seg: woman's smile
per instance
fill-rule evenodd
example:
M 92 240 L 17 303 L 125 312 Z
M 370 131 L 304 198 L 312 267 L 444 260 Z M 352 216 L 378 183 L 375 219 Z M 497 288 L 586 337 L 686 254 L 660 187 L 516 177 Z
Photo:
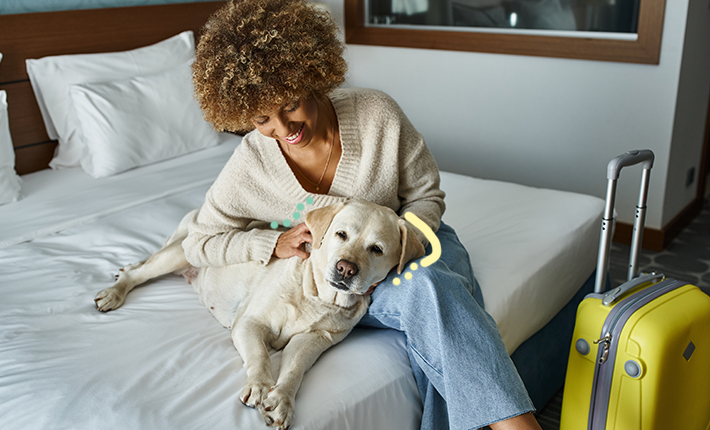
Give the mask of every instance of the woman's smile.
M 296 132 L 291 135 L 284 137 L 284 139 L 287 143 L 291 145 L 295 145 L 299 143 L 302 139 L 304 134 L 305 124 L 306 123 L 302 123 L 300 127 L 297 132 Z

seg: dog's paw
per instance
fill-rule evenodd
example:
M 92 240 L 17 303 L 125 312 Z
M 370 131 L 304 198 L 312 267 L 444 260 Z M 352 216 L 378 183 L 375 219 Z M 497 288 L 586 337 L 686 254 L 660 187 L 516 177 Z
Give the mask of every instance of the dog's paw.
M 99 292 L 94 300 L 99 311 L 106 312 L 119 308 L 124 302 L 126 295 L 123 288 L 118 288 L 114 286 L 103 290 Z
M 240 397 L 241 402 L 246 406 L 253 408 L 260 407 L 265 399 L 266 399 L 269 391 L 273 385 L 273 382 L 265 381 L 251 381 L 247 380 L 242 390 Z
M 294 415 L 294 399 L 284 393 L 277 387 L 269 392 L 260 409 L 267 426 L 276 428 L 280 430 L 284 430 L 289 429 L 293 421 Z

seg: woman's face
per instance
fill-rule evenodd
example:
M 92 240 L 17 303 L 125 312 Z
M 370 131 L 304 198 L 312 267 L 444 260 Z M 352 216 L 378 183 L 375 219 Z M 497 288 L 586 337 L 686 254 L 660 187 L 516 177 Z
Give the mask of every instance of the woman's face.
M 276 139 L 280 142 L 295 148 L 302 148 L 314 141 L 314 137 L 318 138 L 325 135 L 325 125 L 319 123 L 319 104 L 315 97 L 308 97 L 287 104 L 253 118 L 252 122 L 262 135 Z

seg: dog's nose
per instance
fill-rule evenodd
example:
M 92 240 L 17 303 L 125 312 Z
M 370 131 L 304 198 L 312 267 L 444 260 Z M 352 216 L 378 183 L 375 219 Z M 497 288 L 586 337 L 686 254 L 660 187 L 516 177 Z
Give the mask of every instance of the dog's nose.
M 337 262 L 336 267 L 340 276 L 344 278 L 350 278 L 354 276 L 358 273 L 358 269 L 357 265 L 347 260 L 344 259 Z

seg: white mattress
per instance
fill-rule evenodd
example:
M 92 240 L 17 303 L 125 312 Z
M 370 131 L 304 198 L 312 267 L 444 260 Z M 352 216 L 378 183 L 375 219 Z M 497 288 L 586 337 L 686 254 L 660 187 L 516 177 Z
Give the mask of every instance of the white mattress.
M 81 429 L 165 429 L 264 428 L 259 413 L 240 404 L 237 396 L 245 379 L 240 360 L 225 329 L 201 306 L 191 287 L 181 277 L 167 276 L 132 292 L 121 310 L 104 314 L 95 311 L 94 293 L 111 285 L 117 268 L 155 252 L 187 211 L 201 204 L 207 189 L 239 140 L 231 136 L 227 144 L 103 180 L 92 179 L 78 170 L 40 172 L 23 177 L 24 201 L 0 207 L 0 292 L 0 427 L 4 429 L 62 428 Z M 442 173 L 442 188 L 447 192 L 445 221 L 454 227 L 470 253 L 474 270 L 481 284 L 487 309 L 498 323 L 509 352 L 546 323 L 560 309 L 593 271 L 603 201 L 592 197 L 482 180 Z M 392 330 L 356 329 L 344 342 L 326 352 L 307 375 L 297 398 L 295 429 L 418 429 L 421 405 L 405 349 L 404 335 Z M 279 351 L 272 356 L 275 370 L 281 357 Z
M 486 309 L 496 321 L 507 349 L 510 354 L 524 341 L 541 328 L 566 304 L 595 269 L 604 201 L 596 197 L 561 191 L 528 187 L 510 183 L 484 180 L 443 172 L 441 176 L 441 188 L 447 193 L 446 200 L 447 207 L 443 220 L 454 228 L 469 253 L 474 273 L 481 286 Z

